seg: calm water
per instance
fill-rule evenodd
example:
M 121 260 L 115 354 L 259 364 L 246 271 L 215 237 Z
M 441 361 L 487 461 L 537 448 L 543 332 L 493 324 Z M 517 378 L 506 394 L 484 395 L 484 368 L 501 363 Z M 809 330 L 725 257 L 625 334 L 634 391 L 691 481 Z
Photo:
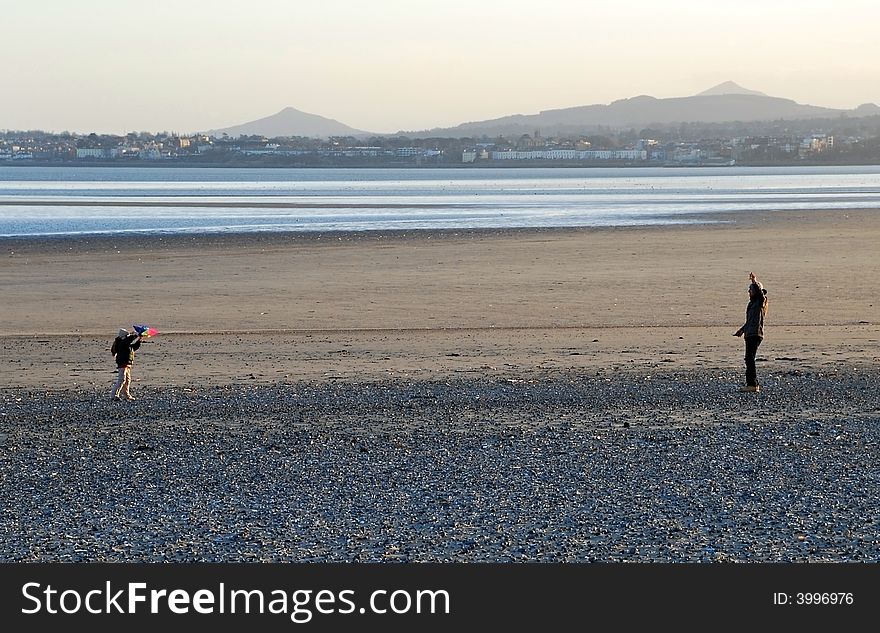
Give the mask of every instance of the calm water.
M 23 167 L 0 167 L 0 236 L 84 234 L 129 232 L 170 233 L 466 228 L 616 226 L 714 221 L 713 214 L 743 211 L 880 208 L 880 166 L 747 168 L 743 167 L 702 168 L 480 169 L 248 169 Z

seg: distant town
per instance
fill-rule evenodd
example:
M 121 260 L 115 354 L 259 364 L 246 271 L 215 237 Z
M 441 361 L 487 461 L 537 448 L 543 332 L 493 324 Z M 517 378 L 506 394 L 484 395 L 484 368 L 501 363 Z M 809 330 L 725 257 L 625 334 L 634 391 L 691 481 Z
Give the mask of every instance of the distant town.
M 544 138 L 539 131 L 514 138 L 502 136 L 494 138 L 411 138 L 404 136 L 376 136 L 371 138 L 337 137 L 322 139 L 299 137 L 269 138 L 257 135 L 239 137 L 137 132 L 122 135 L 0 131 L 0 165 L 200 166 L 209 167 L 233 167 L 448 166 L 650 166 L 840 164 L 880 164 L 880 135 L 835 135 L 822 131 L 776 135 L 750 135 L 692 140 L 668 140 L 658 135 L 644 138 L 632 132 Z

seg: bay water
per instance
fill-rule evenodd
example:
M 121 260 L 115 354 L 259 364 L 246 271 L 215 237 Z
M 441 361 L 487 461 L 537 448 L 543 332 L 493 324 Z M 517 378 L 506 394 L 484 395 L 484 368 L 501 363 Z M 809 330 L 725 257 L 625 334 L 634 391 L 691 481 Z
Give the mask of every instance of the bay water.
M 340 231 L 627 226 L 721 221 L 732 213 L 758 211 L 880 209 L 880 166 L 779 167 L 607 168 L 285 169 L 158 167 L 54 167 L 0 166 L 0 237 L 137 233 L 143 234 L 256 232 L 261 231 Z

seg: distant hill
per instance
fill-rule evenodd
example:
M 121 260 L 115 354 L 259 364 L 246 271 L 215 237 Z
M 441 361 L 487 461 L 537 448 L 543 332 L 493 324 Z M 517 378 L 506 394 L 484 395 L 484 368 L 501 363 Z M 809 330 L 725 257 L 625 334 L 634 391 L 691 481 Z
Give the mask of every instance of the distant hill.
M 641 128 L 659 125 L 700 122 L 705 123 L 743 122 L 826 118 L 846 115 L 858 117 L 869 116 L 880 112 L 880 108 L 873 104 L 865 104 L 854 110 L 835 109 L 801 104 L 789 99 L 768 96 L 762 93 L 743 88 L 732 82 L 726 82 L 693 96 L 660 99 L 645 95 L 615 101 L 607 105 L 593 105 L 543 111 L 532 115 L 515 115 L 484 121 L 466 123 L 453 127 L 401 133 L 413 137 L 449 136 L 453 137 L 533 134 L 537 129 L 545 136 L 591 132 L 604 128 Z
M 291 107 L 287 107 L 275 114 L 267 117 L 235 126 L 207 131 L 206 133 L 217 137 L 221 137 L 224 133 L 233 138 L 244 135 L 262 135 L 270 138 L 277 137 L 299 136 L 313 138 L 327 138 L 333 136 L 370 136 L 371 133 L 353 128 L 335 120 L 297 110 Z
M 487 136 L 533 134 L 538 129 L 544 136 L 591 133 L 606 129 L 637 128 L 686 123 L 762 122 L 836 118 L 845 115 L 858 118 L 880 114 L 880 107 L 872 103 L 864 104 L 853 110 L 827 108 L 797 103 L 793 100 L 769 96 L 760 92 L 744 88 L 730 80 L 692 96 L 660 99 L 645 95 L 615 101 L 608 105 L 600 104 L 542 111 L 531 115 L 518 114 L 485 121 L 463 123 L 454 127 L 417 131 L 402 131 L 398 133 L 412 138 Z M 239 125 L 207 131 L 210 135 L 237 137 L 243 135 L 259 135 L 270 137 L 303 136 L 313 138 L 326 138 L 332 136 L 351 136 L 355 137 L 384 136 L 353 128 L 335 120 L 287 107 L 274 115 Z
M 744 88 L 732 81 L 727 81 L 695 95 L 696 96 L 714 96 L 734 94 L 746 94 L 762 96 L 768 96 L 764 93 Z
M 873 103 L 867 103 L 859 106 L 854 110 L 852 111 L 854 116 L 875 116 L 880 114 L 880 106 Z

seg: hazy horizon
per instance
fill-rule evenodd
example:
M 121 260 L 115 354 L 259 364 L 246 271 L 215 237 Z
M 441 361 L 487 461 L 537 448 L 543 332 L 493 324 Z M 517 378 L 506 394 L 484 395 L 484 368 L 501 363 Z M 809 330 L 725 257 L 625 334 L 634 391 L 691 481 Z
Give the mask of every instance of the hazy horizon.
M 271 0 L 249 2 L 191 0 L 182 4 L 161 0 L 147 6 L 103 0 L 38 0 L 4 7 L 0 12 L 9 27 L 0 42 L 0 91 L 0 129 L 114 133 L 167 130 L 187 133 L 222 128 L 269 116 L 287 107 L 338 120 L 355 128 L 378 133 L 426 129 L 557 108 L 606 103 L 643 94 L 661 98 L 691 96 L 730 79 L 745 88 L 811 105 L 850 109 L 867 102 L 880 102 L 880 43 L 873 32 L 880 9 L 868 0 L 816 1 L 772 0 L 635 2 L 596 2 L 495 0 L 412 3 L 395 0 L 367 3 L 345 0 L 293 3 Z

